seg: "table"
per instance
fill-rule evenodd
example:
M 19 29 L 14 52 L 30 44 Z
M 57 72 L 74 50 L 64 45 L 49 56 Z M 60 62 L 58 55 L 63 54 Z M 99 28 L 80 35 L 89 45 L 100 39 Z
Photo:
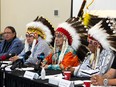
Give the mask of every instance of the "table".
M 23 77 L 24 73 L 24 71 L 16 71 L 18 70 L 10 72 L 5 72 L 5 87 L 59 87 L 48 83 L 48 80 L 39 80 L 41 79 L 35 80 L 31 80 L 27 78 L 25 78 Z M 61 73 L 61 71 L 47 70 L 46 73 L 47 75 L 54 74 L 52 73 L 57 74 Z M 74 77 L 70 80 L 75 80 L 80 78 L 77 78 Z M 89 78 L 81 78 L 82 79 L 84 80 L 87 79 Z M 74 86 L 77 87 L 83 87 L 81 86 L 77 85 L 79 86 Z
M 3 87 L 3 71 L 0 70 L 0 87 Z
M 41 79 L 37 80 L 31 80 L 27 78 L 25 78 L 23 77 L 24 73 L 24 71 L 15 71 L 11 72 L 5 72 L 5 87 L 56 87 L 54 85 L 48 84 L 48 80 L 39 80 Z

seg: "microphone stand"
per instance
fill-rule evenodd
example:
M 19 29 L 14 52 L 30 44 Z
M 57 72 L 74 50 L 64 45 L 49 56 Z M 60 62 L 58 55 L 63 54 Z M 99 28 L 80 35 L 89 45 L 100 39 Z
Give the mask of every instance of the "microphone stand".
M 34 70 L 38 73 L 39 77 L 42 69 L 41 64 L 41 60 L 40 63 L 35 65 L 34 68 Z
M 34 68 L 34 70 L 39 74 L 37 75 L 41 75 L 41 69 L 42 71 L 41 62 L 44 60 L 40 60 L 40 63 L 35 65 Z M 52 58 L 55 54 L 61 52 L 59 51 L 57 52 L 55 52 L 52 56 Z
M 37 74 L 38 72 L 39 77 L 41 74 L 41 72 L 42 68 L 40 64 L 39 63 Z
M 18 68 L 22 68 L 24 66 L 24 62 L 22 60 L 19 64 Z

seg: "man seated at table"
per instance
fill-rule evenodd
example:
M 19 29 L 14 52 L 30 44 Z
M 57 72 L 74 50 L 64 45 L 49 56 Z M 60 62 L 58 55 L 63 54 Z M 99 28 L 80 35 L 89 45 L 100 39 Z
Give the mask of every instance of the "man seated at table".
M 111 26 L 107 26 L 111 23 L 109 18 L 108 20 L 107 18 L 103 20 L 98 23 L 90 29 L 89 28 L 88 35 L 88 41 L 89 43 L 88 48 L 90 49 L 91 53 L 88 54 L 88 55 L 82 63 L 83 64 L 81 64 L 75 68 L 70 68 L 74 75 L 74 76 L 83 77 L 90 77 L 95 74 L 99 74 L 102 75 L 107 72 L 110 68 L 112 64 L 112 62 L 114 58 L 114 52 L 112 52 L 116 50 L 115 47 L 115 42 L 116 44 L 114 37 L 115 39 L 114 35 L 114 31 L 109 27 Z
M 23 45 L 21 41 L 17 38 L 15 28 L 11 26 L 7 26 L 4 30 L 3 36 L 3 40 L 0 44 L 0 56 L 4 56 L 9 54 L 14 53 L 17 55 L 23 50 Z
M 115 58 L 111 68 L 107 73 L 102 76 L 98 75 L 96 75 L 92 76 L 91 81 L 92 84 L 98 86 L 104 86 L 102 85 L 107 86 L 116 86 L 116 55 Z
M 45 18 L 41 17 L 39 18 L 38 16 L 33 22 L 27 24 L 27 30 L 26 34 L 25 47 L 21 53 L 22 54 L 20 54 L 17 56 L 10 58 L 11 61 L 15 61 L 23 56 L 27 51 L 31 51 L 31 55 L 29 57 L 26 61 L 25 63 L 34 64 L 36 64 L 37 60 L 38 61 L 37 57 L 42 53 L 44 53 L 45 58 L 51 51 L 51 49 L 48 43 L 52 42 L 53 37 L 52 33 L 53 35 L 54 31 L 52 26 Z
M 45 69 L 61 70 L 64 70 L 68 68 L 66 67 L 72 66 L 70 67 L 78 66 L 80 63 L 80 61 L 76 54 L 76 50 L 78 50 L 78 46 L 79 47 L 81 43 L 80 39 L 80 35 L 77 33 L 79 29 L 77 28 L 81 27 L 81 22 L 77 19 L 79 18 L 76 18 L 72 17 L 74 18 L 69 18 L 66 22 L 59 24 L 59 25 L 56 30 L 55 32 L 55 36 L 54 51 L 45 58 L 42 63 L 42 66 L 46 68 Z

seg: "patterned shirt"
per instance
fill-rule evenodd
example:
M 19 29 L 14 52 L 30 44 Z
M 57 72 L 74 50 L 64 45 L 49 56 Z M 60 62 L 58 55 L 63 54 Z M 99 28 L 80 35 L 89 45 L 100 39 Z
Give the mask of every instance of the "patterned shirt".
M 58 57 L 56 57 L 53 56 L 57 53 L 54 54 L 54 53 L 49 54 L 43 61 L 44 64 L 48 64 L 48 69 L 59 70 L 63 69 L 61 70 L 68 68 L 66 67 L 72 66 L 72 67 L 76 66 L 80 64 L 79 58 L 77 56 L 75 50 L 71 47 L 69 45 L 63 57 L 62 61 L 58 64 L 59 55 L 61 52 L 57 52 L 58 56 Z M 55 58 L 56 58 L 56 62 L 55 59 Z
M 90 77 L 95 74 L 99 74 L 102 75 L 108 71 L 111 66 L 114 59 L 114 55 L 113 51 L 109 50 L 104 50 L 104 48 L 100 54 L 99 59 L 97 65 L 95 69 L 92 69 L 90 63 L 90 55 L 88 55 L 85 59 L 82 64 L 79 65 L 81 66 L 76 67 L 74 73 L 75 76 L 82 77 Z

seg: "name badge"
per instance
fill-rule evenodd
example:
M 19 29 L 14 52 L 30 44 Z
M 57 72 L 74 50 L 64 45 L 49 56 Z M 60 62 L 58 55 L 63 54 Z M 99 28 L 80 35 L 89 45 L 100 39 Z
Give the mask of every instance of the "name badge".
M 74 86 L 73 82 L 72 82 L 68 80 L 61 79 L 59 85 L 59 87 L 74 87 Z
M 25 71 L 24 76 L 26 78 L 33 80 L 34 79 L 38 79 L 39 77 L 40 76 L 36 73 L 28 71 Z

